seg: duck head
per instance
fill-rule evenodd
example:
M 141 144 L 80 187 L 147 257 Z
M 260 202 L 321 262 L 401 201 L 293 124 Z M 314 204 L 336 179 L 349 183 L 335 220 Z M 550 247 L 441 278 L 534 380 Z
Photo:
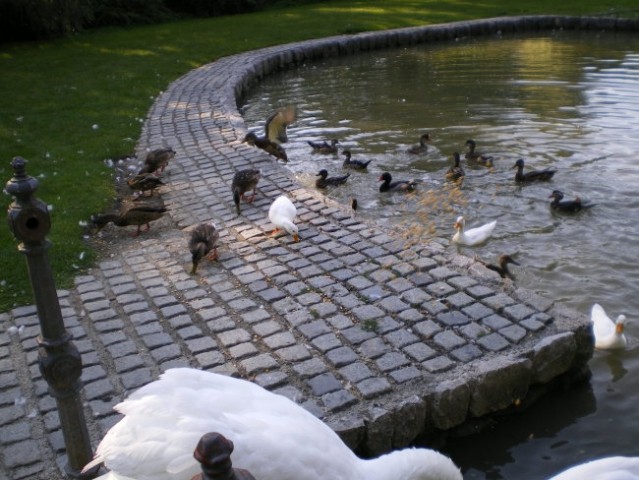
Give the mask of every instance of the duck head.
M 619 315 L 616 320 L 615 325 L 615 330 L 616 334 L 620 335 L 623 334 L 624 330 L 624 326 L 626 319 L 625 315 Z
M 385 172 L 379 177 L 378 181 L 383 181 L 389 183 L 391 182 L 392 178 L 391 174 L 389 172 Z
M 461 230 L 463 231 L 465 224 L 465 220 L 463 216 L 459 216 L 456 221 L 454 225 L 455 229 L 457 230 Z
M 254 145 L 257 139 L 257 135 L 253 132 L 248 132 L 244 138 L 242 142 L 242 143 L 246 143 L 250 145 Z
M 506 254 L 504 254 L 499 257 L 499 263 L 502 268 L 508 265 L 508 264 L 521 265 L 516 261 L 511 256 L 507 254 Z
M 476 142 L 473 140 L 472 139 L 468 139 L 465 143 L 465 147 L 466 146 L 472 151 L 474 150 L 476 146 Z
M 548 198 L 552 198 L 556 200 L 555 201 L 559 202 L 560 201 L 564 198 L 564 194 L 560 191 L 558 190 L 554 190 Z
M 321 176 L 323 180 L 324 179 L 328 176 L 328 171 L 325 169 L 321 169 L 317 174 L 316 176 Z
M 518 159 L 515 163 L 512 169 L 516 168 L 520 168 L 523 169 L 524 165 L 524 160 L 522 159 Z

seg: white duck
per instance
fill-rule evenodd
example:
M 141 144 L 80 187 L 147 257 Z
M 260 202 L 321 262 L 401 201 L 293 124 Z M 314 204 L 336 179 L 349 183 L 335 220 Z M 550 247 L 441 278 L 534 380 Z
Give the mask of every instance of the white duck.
M 478 227 L 467 230 L 465 230 L 465 220 L 463 216 L 459 216 L 455 223 L 455 228 L 457 231 L 452 238 L 452 242 L 463 245 L 472 246 L 477 245 L 487 240 L 491 235 L 496 225 L 496 220 Z
M 294 220 L 297 213 L 296 207 L 288 197 L 281 195 L 273 201 L 270 207 L 268 216 L 270 221 L 275 227 L 273 234 L 277 233 L 280 230 L 284 230 L 293 236 L 294 241 L 299 241 L 298 228 L 294 223 Z
M 194 450 L 202 435 L 208 432 L 219 432 L 233 442 L 235 447 L 231 457 L 233 467 L 246 469 L 259 480 L 463 480 L 460 471 L 449 458 L 435 451 L 421 448 L 410 448 L 393 452 L 371 460 L 360 459 L 345 445 L 334 431 L 315 416 L 286 397 L 272 393 L 251 382 L 190 368 L 169 369 L 157 380 L 141 388 L 114 408 L 125 417 L 110 429 L 97 448 L 95 459 L 86 466 L 85 471 L 103 462 L 112 471 L 97 480 L 189 480 L 200 471 L 200 466 L 193 457 Z
M 548 480 L 639 480 L 639 457 L 625 457 L 617 456 L 615 457 L 609 457 L 591 461 L 568 469 Z
M 603 308 L 598 304 L 594 304 L 591 311 L 591 321 L 593 324 L 593 332 L 595 339 L 595 348 L 600 349 L 612 350 L 625 349 L 627 342 L 624 332 L 624 324 L 627 318 L 623 315 L 619 315 L 615 321 L 608 317 Z

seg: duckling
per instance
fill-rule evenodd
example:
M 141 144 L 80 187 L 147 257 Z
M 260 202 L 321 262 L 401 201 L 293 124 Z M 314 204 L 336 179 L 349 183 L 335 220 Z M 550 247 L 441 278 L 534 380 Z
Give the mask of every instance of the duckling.
M 465 155 L 465 159 L 470 162 L 472 162 L 489 167 L 493 167 L 493 157 L 485 155 L 479 152 L 475 151 L 476 146 L 476 142 L 472 139 L 468 139 L 465 144 L 468 149 Z
M 509 254 L 503 254 L 499 256 L 497 265 L 483 263 L 487 268 L 498 273 L 501 278 L 510 278 L 511 280 L 515 280 L 514 275 L 510 271 L 508 267 L 509 264 L 520 265 L 518 262 L 513 259 Z
M 276 144 L 285 143 L 288 141 L 287 134 L 287 127 L 297 119 L 297 112 L 295 106 L 288 106 L 278 110 L 268 117 L 265 124 L 265 137 L 270 141 Z
M 461 160 L 459 152 L 454 152 L 453 155 L 454 162 L 452 166 L 448 170 L 445 176 L 448 181 L 461 185 L 463 183 L 465 176 L 465 172 L 463 168 L 460 164 Z
M 288 233 L 292 235 L 295 242 L 299 241 L 298 227 L 293 223 L 297 213 L 296 207 L 290 199 L 284 195 L 281 195 L 273 201 L 269 209 L 268 218 L 275 227 L 272 233 L 273 235 L 277 234 L 280 230 L 284 230 Z
M 321 177 L 316 180 L 316 188 L 326 188 L 329 186 L 337 186 L 342 184 L 346 182 L 350 175 L 350 172 L 345 175 L 336 177 L 328 177 L 328 172 L 326 169 L 322 169 L 318 172 L 317 176 Z
M 151 173 L 139 173 L 129 178 L 127 181 L 128 186 L 134 191 L 145 192 L 149 191 L 152 194 L 149 196 L 153 196 L 153 193 L 156 189 L 165 184 L 160 178 L 155 175 Z M 139 196 L 134 200 L 138 200 L 140 198 Z
M 474 246 L 484 242 L 490 237 L 496 225 L 496 221 L 493 221 L 478 227 L 467 230 L 465 230 L 465 220 L 463 216 L 459 216 L 456 221 L 454 226 L 457 231 L 452 238 L 452 242 L 462 245 L 470 246 Z
M 561 212 L 572 213 L 576 213 L 584 209 L 592 208 L 595 204 L 588 203 L 584 204 L 578 196 L 573 200 L 561 200 L 564 198 L 564 194 L 558 190 L 554 190 L 548 198 L 552 198 L 553 200 L 550 204 L 551 209 Z
M 551 180 L 553 176 L 556 172 L 556 170 L 547 169 L 541 170 L 533 170 L 523 173 L 524 163 L 524 159 L 518 159 L 512 168 L 517 168 L 517 171 L 515 175 L 515 182 L 526 183 L 537 181 L 546 181 Z
M 417 155 L 422 154 L 426 154 L 428 150 L 428 146 L 427 143 L 430 142 L 430 137 L 429 133 L 425 133 L 420 136 L 419 145 L 415 145 L 407 149 L 407 153 Z
M 392 177 L 389 172 L 385 172 L 379 177 L 378 181 L 383 181 L 379 188 L 379 192 L 410 192 L 414 191 L 418 183 L 416 180 L 404 180 L 392 181 Z
M 261 149 L 273 156 L 284 161 L 288 161 L 287 155 L 285 150 L 282 146 L 277 143 L 271 141 L 266 137 L 258 137 L 254 132 L 250 132 L 246 134 L 243 142 Z
M 211 223 L 203 223 L 197 226 L 192 232 L 188 244 L 189 250 L 192 255 L 192 267 L 191 274 L 195 274 L 200 261 L 200 260 L 206 256 L 208 260 L 217 260 L 218 258 L 216 243 L 219 238 L 219 234 L 214 223 L 210 222 Z
M 306 141 L 312 147 L 313 153 L 330 154 L 334 154 L 338 152 L 337 144 L 339 143 L 337 139 L 331 139 L 330 143 L 326 142 L 327 141 L 320 142 Z
M 252 203 L 256 194 L 256 186 L 261 177 L 261 173 L 259 169 L 245 169 L 236 172 L 233 178 L 231 188 L 236 209 L 238 216 L 241 212 L 240 203 L 240 199 L 245 199 L 248 203 Z M 246 198 L 244 194 L 250 190 L 253 192 L 250 198 Z
M 175 157 L 176 153 L 171 147 L 167 148 L 162 148 L 153 150 L 148 153 L 145 159 L 144 164 L 139 174 L 149 173 L 153 173 L 159 170 L 163 173 L 170 160 L 171 160 Z
M 362 170 L 367 169 L 368 165 L 372 162 L 372 159 L 367 161 L 357 160 L 351 160 L 352 155 L 349 150 L 345 150 L 341 153 L 346 157 L 342 165 L 343 168 L 349 168 Z
M 164 207 L 159 207 L 144 205 L 130 208 L 122 213 L 113 213 L 97 215 L 91 218 L 91 224 L 99 231 L 110 222 L 117 226 L 122 227 L 133 225 L 137 225 L 137 231 L 132 235 L 136 237 L 140 234 L 142 225 L 146 225 L 146 230 L 150 230 L 150 222 L 158 219 L 168 210 Z

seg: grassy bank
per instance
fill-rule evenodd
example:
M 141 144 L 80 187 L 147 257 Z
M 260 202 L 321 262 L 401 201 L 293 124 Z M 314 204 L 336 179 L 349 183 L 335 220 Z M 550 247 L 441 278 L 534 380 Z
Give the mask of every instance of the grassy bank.
M 160 25 L 96 31 L 49 43 L 0 46 L 0 181 L 7 182 L 13 173 L 9 165 L 14 156 L 19 155 L 29 160 L 27 172 L 41 180 L 37 196 L 50 204 L 53 228 L 49 236 L 54 245 L 49 253 L 59 289 L 68 287 L 74 276 L 95 262 L 96 256 L 84 243 L 82 222 L 111 204 L 114 193 L 110 170 L 105 161 L 132 153 L 144 118 L 155 97 L 175 79 L 194 68 L 223 56 L 270 45 L 340 34 L 508 15 L 533 14 L 614 15 L 635 18 L 639 15 L 635 0 L 621 0 L 609 5 L 591 1 L 551 2 L 547 0 L 506 2 L 490 1 L 476 4 L 452 1 L 422 1 L 377 0 L 364 2 L 339 0 L 276 9 L 262 13 L 201 20 L 190 20 Z M 6 226 L 0 229 L 0 312 L 32 301 L 24 260 L 17 250 L 17 244 Z M 6 207 L 11 197 L 4 196 Z

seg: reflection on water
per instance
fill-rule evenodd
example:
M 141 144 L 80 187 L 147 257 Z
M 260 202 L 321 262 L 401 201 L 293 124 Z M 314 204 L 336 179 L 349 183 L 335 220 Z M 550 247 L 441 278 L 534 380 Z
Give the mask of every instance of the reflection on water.
M 456 215 L 463 214 L 469 227 L 495 220 L 499 221 L 491 241 L 480 247 L 461 249 L 463 253 L 493 262 L 502 253 L 513 253 L 522 267 L 513 267 L 519 285 L 538 291 L 586 314 L 594 302 L 602 304 L 612 318 L 623 312 L 631 319 L 627 325 L 631 347 L 618 355 L 597 354 L 590 364 L 594 374 L 589 386 L 550 396 L 526 413 L 490 431 L 450 445 L 449 452 L 464 469 L 466 478 L 514 479 L 543 478 L 571 464 L 601 455 L 632 454 L 639 424 L 639 387 L 627 381 L 639 373 L 637 341 L 639 330 L 635 314 L 639 309 L 639 269 L 635 268 L 639 228 L 634 215 L 639 205 L 637 155 L 639 132 L 639 36 L 588 33 L 583 35 L 560 33 L 549 36 L 470 40 L 345 57 L 312 64 L 266 79 L 241 108 L 249 129 L 259 130 L 270 112 L 281 105 L 297 104 L 300 118 L 289 130 L 287 168 L 312 189 L 316 173 L 324 167 L 333 175 L 342 172 L 342 155 L 313 155 L 306 142 L 334 138 L 357 159 L 373 159 L 367 172 L 353 172 L 347 184 L 326 193 L 346 205 L 356 196 L 362 214 L 396 231 L 403 222 L 410 222 L 412 233 L 424 238 L 434 235 L 451 238 Z M 462 152 L 467 138 L 475 138 L 478 150 L 496 157 L 493 170 L 466 165 L 466 178 L 462 191 L 448 189 L 443 181 L 454 151 Z M 597 204 L 595 208 L 575 216 L 556 215 L 548 209 L 551 190 L 561 189 L 569 199 L 578 196 Z M 390 171 L 394 178 L 416 178 L 422 181 L 418 195 L 404 196 L 379 194 L 377 179 L 382 171 Z M 525 158 L 527 168 L 557 168 L 553 182 L 519 186 L 514 184 L 512 166 L 517 158 Z M 425 131 L 432 139 L 428 153 L 419 157 L 405 152 Z

